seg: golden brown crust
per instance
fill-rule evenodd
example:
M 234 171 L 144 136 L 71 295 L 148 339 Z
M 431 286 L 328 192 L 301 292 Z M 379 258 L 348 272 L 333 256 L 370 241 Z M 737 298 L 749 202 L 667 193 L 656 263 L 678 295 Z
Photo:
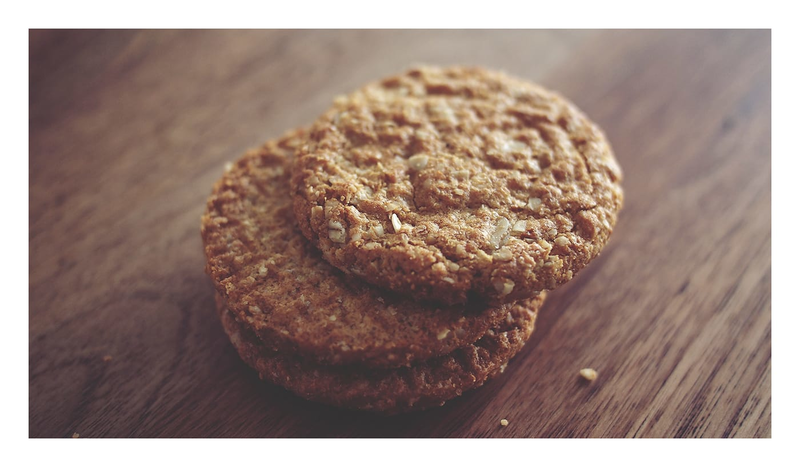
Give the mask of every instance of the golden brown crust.
M 509 303 L 566 282 L 600 252 L 608 239 L 622 204 L 621 173 L 603 133 L 566 99 L 532 84 L 478 68 L 441 68 L 423 67 L 369 85 L 340 99 L 312 127 L 308 144 L 299 153 L 293 168 L 292 189 L 296 217 L 303 234 L 320 247 L 326 261 L 369 282 L 420 299 L 430 299 L 445 303 L 464 303 L 474 298 L 493 303 Z
M 239 322 L 227 308 L 222 298 L 217 293 L 217 308 L 226 332 L 243 360 L 258 372 L 261 378 L 286 388 L 304 398 L 332 405 L 390 414 L 418 410 L 441 405 L 465 391 L 482 385 L 490 378 L 503 371 L 507 363 L 524 345 L 533 331 L 536 315 L 544 299 L 543 295 L 512 307 L 506 319 L 475 343 L 458 349 L 448 354 L 406 367 L 395 369 L 368 369 L 358 366 L 330 366 L 307 362 L 292 355 L 270 350 L 246 326 Z
M 373 367 L 396 367 L 450 352 L 459 347 L 472 343 L 508 314 L 508 306 L 488 307 L 468 306 L 438 307 L 422 304 L 375 288 L 343 274 L 321 259 L 319 251 L 307 242 L 296 228 L 289 193 L 289 162 L 295 149 L 302 143 L 304 132 L 297 130 L 248 153 L 234 164 L 215 186 L 203 217 L 201 230 L 208 262 L 206 270 L 238 319 L 254 330 L 267 346 L 327 364 L 344 364 L 356 362 Z

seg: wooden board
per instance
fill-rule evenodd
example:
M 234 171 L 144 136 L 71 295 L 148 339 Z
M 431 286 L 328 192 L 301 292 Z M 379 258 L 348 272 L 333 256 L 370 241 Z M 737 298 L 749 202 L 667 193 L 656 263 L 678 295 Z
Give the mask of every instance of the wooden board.
M 88 31 L 30 32 L 30 376 L 29 435 L 37 437 L 223 437 L 771 437 L 770 31 Z M 198 224 L 210 188 L 230 159 L 289 128 L 309 123 L 338 94 L 417 62 L 481 64 L 535 80 L 570 97 L 606 130 L 625 172 L 626 205 L 609 246 L 596 261 L 549 297 L 531 342 L 498 379 L 433 411 L 390 418 L 351 412 L 310 403 L 263 382 L 239 360 L 215 316 L 211 282 L 206 278 Z M 579 379 L 578 369 L 596 367 L 600 378 L 589 385 Z

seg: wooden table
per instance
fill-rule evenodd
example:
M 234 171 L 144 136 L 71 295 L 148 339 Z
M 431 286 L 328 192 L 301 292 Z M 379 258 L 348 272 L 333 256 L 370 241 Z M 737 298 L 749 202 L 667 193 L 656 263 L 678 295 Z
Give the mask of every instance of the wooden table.
M 253 31 L 35 32 L 30 33 L 30 437 L 224 437 L 770 437 L 771 431 L 770 31 L 498 31 Z M 626 204 L 611 242 L 601 256 L 567 285 L 552 293 L 542 312 L 535 336 L 504 374 L 482 388 L 429 412 L 388 418 L 330 408 L 307 402 L 262 381 L 239 360 L 215 316 L 211 283 L 206 276 L 198 225 L 205 199 L 227 160 L 287 129 L 309 123 L 338 94 L 418 62 L 481 64 L 535 80 L 568 96 L 605 129 L 625 172 Z M 590 385 L 579 380 L 578 369 L 596 367 L 600 378 Z

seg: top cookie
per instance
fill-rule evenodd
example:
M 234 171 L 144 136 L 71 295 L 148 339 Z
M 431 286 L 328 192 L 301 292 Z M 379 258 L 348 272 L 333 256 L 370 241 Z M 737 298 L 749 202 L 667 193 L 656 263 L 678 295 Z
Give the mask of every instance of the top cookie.
M 299 129 L 249 152 L 233 164 L 215 185 L 202 220 L 201 230 L 207 261 L 206 269 L 231 312 L 263 341 L 265 347 L 306 360 L 328 365 L 356 364 L 376 368 L 399 367 L 447 353 L 473 343 L 508 315 L 511 306 L 429 306 L 373 287 L 330 266 L 296 228 L 289 190 L 289 164 L 295 150 L 303 143 L 305 132 Z
M 303 234 L 318 246 L 328 262 L 371 283 L 413 296 L 451 304 L 475 300 L 496 303 L 516 301 L 567 281 L 597 255 L 607 241 L 622 205 L 621 173 L 602 131 L 565 99 L 534 84 L 478 68 L 444 68 L 422 67 L 366 86 L 341 98 L 313 124 L 308 145 L 299 151 L 293 167 L 292 188 L 296 217 Z

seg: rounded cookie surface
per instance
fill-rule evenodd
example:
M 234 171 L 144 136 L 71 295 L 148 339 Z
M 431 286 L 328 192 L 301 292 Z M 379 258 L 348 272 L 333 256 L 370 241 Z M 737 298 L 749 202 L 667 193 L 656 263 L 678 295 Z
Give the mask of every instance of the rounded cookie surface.
M 533 299 L 521 302 L 511 308 L 504 320 L 475 343 L 459 348 L 448 354 L 432 358 L 408 367 L 392 369 L 368 369 L 358 366 L 328 366 L 305 361 L 290 354 L 270 350 L 244 325 L 229 311 L 223 299 L 217 293 L 217 308 L 225 330 L 240 356 L 247 365 L 258 371 L 261 378 L 283 387 L 306 399 L 337 406 L 391 414 L 419 410 L 440 405 L 470 389 L 477 388 L 505 369 L 507 363 L 522 348 L 533 332 L 536 316 L 544 300 L 543 294 Z
M 574 106 L 560 96 L 528 82 L 478 68 L 421 68 L 365 86 L 352 94 L 335 99 L 333 107 L 313 124 L 307 145 L 299 152 L 293 167 L 292 189 L 297 220 L 305 236 L 318 246 L 329 263 L 381 287 L 445 303 L 463 303 L 473 300 L 501 303 L 522 299 L 565 282 L 597 255 L 607 241 L 622 205 L 621 172 L 603 133 Z
M 320 257 L 320 252 L 306 240 L 296 227 L 289 194 L 289 165 L 293 152 L 303 143 L 304 131 L 294 131 L 249 153 L 233 164 L 215 186 L 202 221 L 201 231 L 207 259 L 207 271 L 234 314 L 257 334 L 266 346 L 326 364 L 358 363 L 374 367 L 396 367 L 446 353 L 475 341 L 507 314 L 509 306 L 460 306 L 440 307 L 422 304 L 375 288 L 332 267 Z

